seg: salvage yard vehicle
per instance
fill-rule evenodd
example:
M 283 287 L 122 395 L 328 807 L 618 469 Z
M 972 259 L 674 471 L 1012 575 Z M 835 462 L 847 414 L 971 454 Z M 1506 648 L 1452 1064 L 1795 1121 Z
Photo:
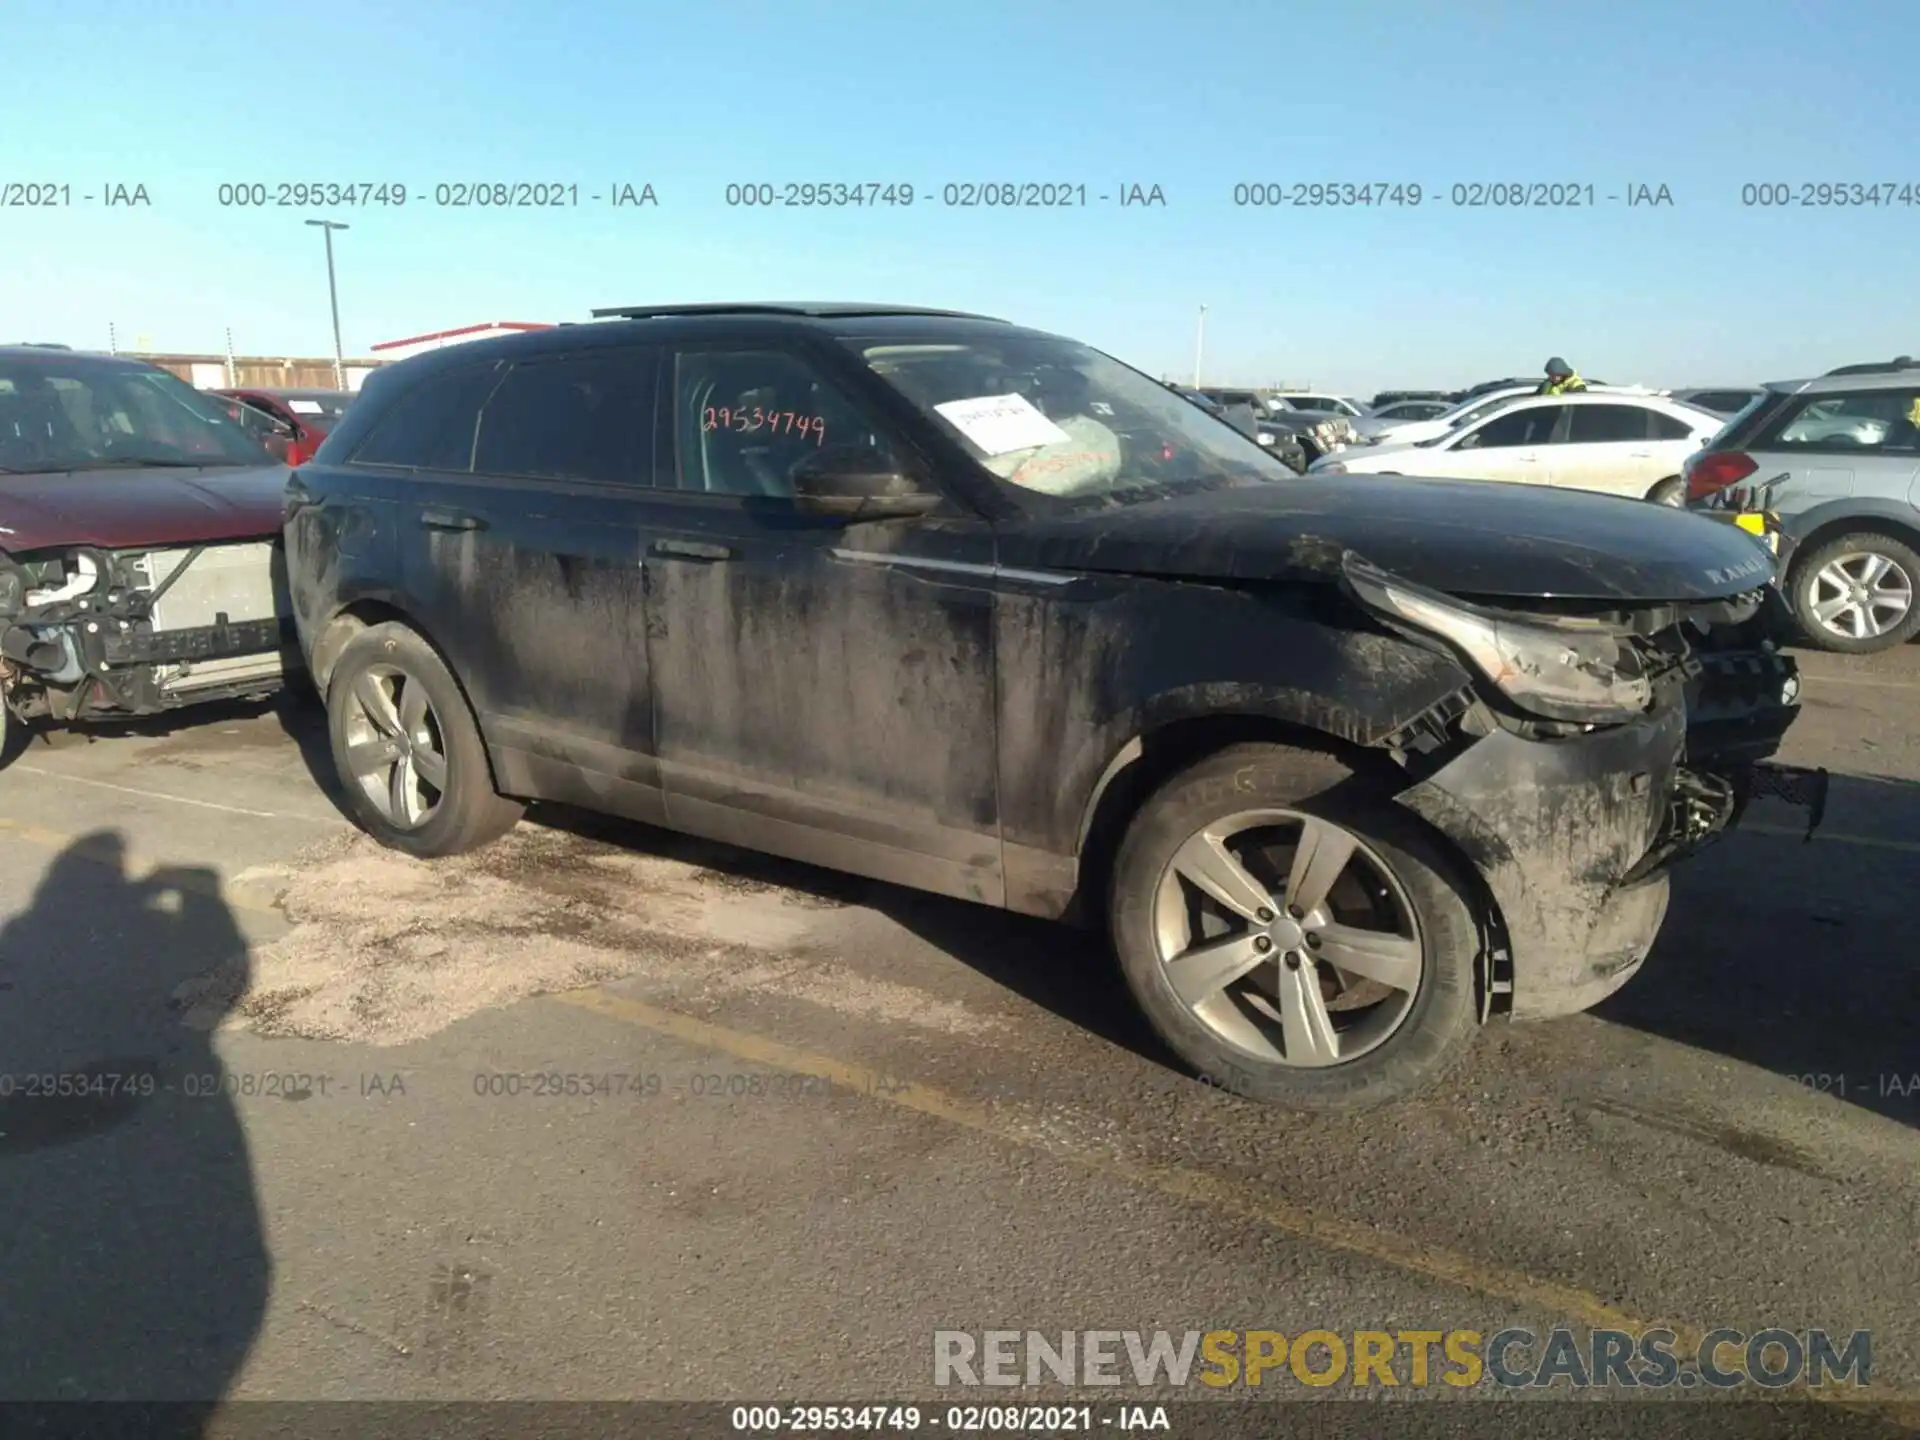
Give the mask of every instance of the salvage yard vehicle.
M 285 444 L 284 462 L 295 467 L 312 458 L 328 431 L 336 425 L 354 399 L 353 392 L 312 388 L 243 387 L 219 390 L 212 392 L 238 401 L 283 428 Z
M 298 656 L 285 602 L 279 543 L 286 474 L 218 402 L 157 367 L 131 360 L 40 348 L 0 347 L 0 711 L 0 735 L 7 717 L 76 721 L 150 714 L 204 700 L 271 695 Z
M 1686 461 L 1724 427 L 1724 418 L 1655 394 L 1589 391 L 1562 395 L 1511 399 L 1429 440 L 1406 443 L 1387 442 L 1314 462 L 1315 473 L 1473 478 L 1642 498 L 1678 507 L 1685 499 L 1682 471 Z
M 1687 505 L 1745 520 L 1778 554 L 1783 578 L 1780 589 L 1799 636 L 1825 650 L 1853 654 L 1873 653 L 1901 645 L 1920 632 L 1916 587 L 1920 585 L 1920 369 L 1904 357 L 1877 367 L 1855 364 L 1818 379 L 1771 383 L 1687 465 Z
M 381 369 L 315 461 L 288 478 L 287 556 L 298 632 L 328 711 L 332 753 L 359 824 L 382 843 L 420 858 L 461 854 L 504 834 L 532 800 L 562 802 L 991 906 L 1104 928 L 1132 994 L 1170 1050 L 1199 1073 L 1250 1097 L 1309 1110 L 1377 1105 L 1430 1085 L 1492 1014 L 1531 1019 L 1585 1010 L 1630 980 L 1666 914 L 1671 862 L 1726 830 L 1762 790 L 1818 804 L 1820 780 L 1767 763 L 1797 712 L 1798 674 L 1783 654 L 1731 649 L 1773 575 L 1765 549 L 1733 526 L 1646 504 L 1477 483 L 1301 478 L 1156 380 L 1080 343 L 985 317 L 889 306 L 747 304 L 597 310 L 598 323 L 467 344 Z
M 1269 450 L 1293 473 L 1302 473 L 1319 450 L 1309 451 L 1305 428 L 1297 429 L 1268 417 L 1272 413 L 1251 404 L 1226 406 L 1204 393 L 1178 384 L 1169 384 L 1168 388 Z

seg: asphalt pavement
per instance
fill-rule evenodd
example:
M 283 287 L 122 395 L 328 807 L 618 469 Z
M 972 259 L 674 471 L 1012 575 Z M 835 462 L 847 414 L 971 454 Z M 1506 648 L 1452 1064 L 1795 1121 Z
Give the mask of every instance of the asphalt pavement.
M 1493 1029 L 1438 1093 L 1391 1111 L 1328 1120 L 1275 1113 L 1183 1077 L 1136 1020 L 1098 946 L 1057 927 L 588 817 L 545 813 L 482 855 L 426 866 L 372 847 L 334 808 L 317 718 L 294 700 L 25 747 L 0 779 L 0 1335 L 0 1398 L 955 1400 L 933 1377 L 934 1332 L 1610 1328 L 1871 1330 L 1874 1391 L 1920 1395 L 1920 1058 L 1913 883 L 1920 874 L 1920 647 L 1866 660 L 1804 654 L 1807 706 L 1782 758 L 1836 773 L 1825 830 L 1805 844 L 1794 812 L 1762 802 L 1745 829 L 1684 866 L 1657 953 L 1626 991 L 1585 1017 Z

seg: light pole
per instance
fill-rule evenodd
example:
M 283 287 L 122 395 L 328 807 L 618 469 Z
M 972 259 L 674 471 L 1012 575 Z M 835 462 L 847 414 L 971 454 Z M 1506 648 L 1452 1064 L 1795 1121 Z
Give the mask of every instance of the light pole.
M 310 218 L 304 224 L 322 228 L 325 242 L 335 357 L 334 364 L 336 388 L 345 392 L 344 373 L 336 279 L 332 241 L 332 233 L 350 228 L 346 223 Z
M 1201 384 L 1202 363 L 1204 340 L 1205 319 L 1208 307 L 1202 303 L 1199 307 L 1197 327 L 1193 387 L 1198 389 Z

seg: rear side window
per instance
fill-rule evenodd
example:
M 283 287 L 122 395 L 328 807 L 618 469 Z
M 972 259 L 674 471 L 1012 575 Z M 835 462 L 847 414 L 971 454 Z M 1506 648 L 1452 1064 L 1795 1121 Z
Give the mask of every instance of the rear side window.
M 479 412 L 501 377 L 501 365 L 493 362 L 440 373 L 404 392 L 390 407 L 356 449 L 349 463 L 464 473 L 470 470 Z
M 1772 418 L 1751 443 L 1753 449 L 1846 455 L 1890 451 L 1910 453 L 1920 448 L 1920 384 L 1911 389 L 1884 389 L 1853 394 L 1803 395 Z
M 1792 398 L 1776 391 L 1763 390 L 1752 397 L 1708 442 L 1705 448 L 1713 450 L 1729 450 L 1742 448 L 1778 413 L 1792 404 Z
M 1651 427 L 1651 438 L 1664 441 L 1684 440 L 1690 438 L 1697 432 L 1682 420 L 1659 411 L 1649 410 L 1648 414 Z
M 651 484 L 654 398 L 659 353 L 651 348 L 622 346 L 515 363 L 481 411 L 473 470 L 486 474 L 624 484 Z
M 1572 444 L 1640 441 L 1648 438 L 1650 413 L 1645 407 L 1601 404 L 1572 407 L 1569 440 Z

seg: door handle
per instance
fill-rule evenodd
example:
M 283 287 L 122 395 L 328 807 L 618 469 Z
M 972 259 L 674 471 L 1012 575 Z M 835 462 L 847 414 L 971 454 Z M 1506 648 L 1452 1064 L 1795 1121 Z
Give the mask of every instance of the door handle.
M 419 522 L 423 528 L 454 531 L 478 531 L 488 528 L 488 521 L 475 515 L 438 508 L 427 508 L 421 512 Z
M 726 546 L 692 541 L 656 540 L 651 548 L 655 555 L 670 558 L 689 559 L 710 562 L 724 561 L 733 558 L 734 551 Z

